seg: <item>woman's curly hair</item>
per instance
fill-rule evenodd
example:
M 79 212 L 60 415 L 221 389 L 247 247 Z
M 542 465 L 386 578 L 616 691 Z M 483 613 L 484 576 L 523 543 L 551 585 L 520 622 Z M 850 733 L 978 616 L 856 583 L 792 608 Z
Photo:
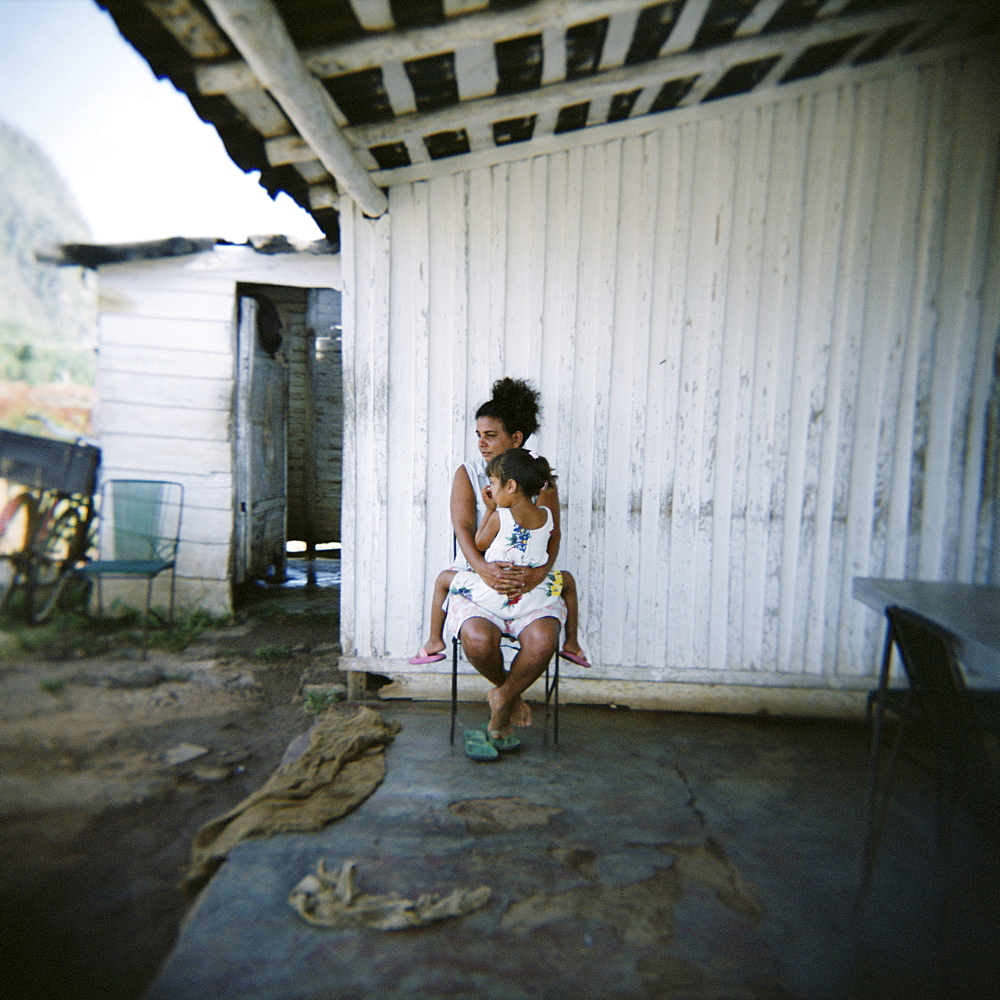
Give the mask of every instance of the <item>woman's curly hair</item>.
M 523 436 L 522 443 L 538 429 L 541 409 L 539 391 L 523 379 L 504 377 L 493 383 L 491 399 L 480 406 L 476 413 L 476 418 L 489 417 L 500 421 L 508 434 L 512 435 L 519 430 Z

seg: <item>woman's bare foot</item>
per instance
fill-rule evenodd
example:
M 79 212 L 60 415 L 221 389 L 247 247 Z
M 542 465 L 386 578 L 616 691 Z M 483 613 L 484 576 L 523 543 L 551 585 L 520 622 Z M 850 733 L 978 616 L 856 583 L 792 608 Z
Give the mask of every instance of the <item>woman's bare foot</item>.
M 490 735 L 508 736 L 512 734 L 512 724 L 511 717 L 512 701 L 504 701 L 500 688 L 494 687 L 486 694 L 491 713 L 487 728 Z
M 511 723 L 514 727 L 524 728 L 532 726 L 532 712 L 529 704 L 523 700 L 522 696 L 517 696 L 512 704 L 510 717 Z

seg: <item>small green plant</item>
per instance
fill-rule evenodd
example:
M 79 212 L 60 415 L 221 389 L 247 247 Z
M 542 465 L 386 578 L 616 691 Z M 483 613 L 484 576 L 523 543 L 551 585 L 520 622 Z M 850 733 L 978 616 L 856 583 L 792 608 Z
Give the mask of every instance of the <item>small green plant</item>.
M 189 611 L 179 611 L 175 613 L 173 623 L 168 623 L 163 612 L 150 610 L 149 644 L 151 648 L 160 648 L 175 652 L 181 652 L 199 640 L 206 631 L 213 628 L 222 627 L 231 623 L 230 616 L 216 616 L 204 610 L 197 609 Z M 142 628 L 141 615 L 134 621 L 133 627 Z
M 344 692 L 339 689 L 331 689 L 324 691 L 311 690 L 304 693 L 303 701 L 305 709 L 314 714 L 319 714 L 345 698 Z
M 103 617 L 87 615 L 83 609 L 60 609 L 44 625 L 28 626 L 11 608 L 1 619 L 9 638 L 1 655 L 8 660 L 26 654 L 43 659 L 55 660 L 73 656 L 96 656 L 127 646 L 137 646 L 142 642 L 143 612 L 115 602 Z M 209 629 L 230 624 L 232 620 L 229 616 L 220 617 L 198 609 L 191 611 L 177 611 L 173 624 L 166 624 L 165 615 L 151 610 L 147 643 L 149 648 L 181 652 L 196 641 Z
M 65 688 L 66 680 L 62 678 L 51 678 L 42 680 L 39 685 L 42 690 L 52 694 L 56 694 L 60 692 Z
M 267 662 L 280 662 L 291 658 L 295 655 L 293 650 L 286 645 L 276 644 L 266 644 L 257 648 L 254 653 L 254 657 L 259 660 Z

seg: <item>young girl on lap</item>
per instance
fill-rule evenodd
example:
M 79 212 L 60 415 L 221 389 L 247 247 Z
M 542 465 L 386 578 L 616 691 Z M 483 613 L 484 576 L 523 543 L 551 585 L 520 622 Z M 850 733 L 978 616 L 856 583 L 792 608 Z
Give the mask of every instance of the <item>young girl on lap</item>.
M 485 469 L 490 483 L 482 492 L 488 512 L 475 536 L 475 545 L 488 562 L 530 567 L 544 566 L 550 562 L 554 522 L 551 510 L 535 502 L 544 485 L 554 483 L 554 474 L 545 459 L 522 448 L 512 448 L 493 458 Z M 540 584 L 525 593 L 512 595 L 493 589 L 474 571 L 458 571 L 451 582 L 447 602 L 445 630 L 449 636 L 458 637 L 464 624 L 471 618 L 484 619 L 497 627 L 501 634 L 517 638 L 528 625 L 542 618 L 555 618 L 561 627 L 566 618 L 566 606 L 562 598 L 562 573 L 552 569 Z M 492 711 L 487 730 L 492 739 L 509 735 L 511 724 L 524 724 L 518 716 L 524 704 L 520 698 L 523 689 L 503 692 L 496 686 L 487 697 Z M 510 687 L 514 672 L 501 687 Z
M 554 525 L 551 509 L 536 504 L 541 489 L 555 478 L 545 458 L 521 448 L 512 448 L 492 459 L 486 469 L 489 485 L 483 492 L 488 513 L 476 533 L 475 544 L 488 562 L 534 567 L 546 565 L 550 559 L 549 547 Z M 467 617 L 480 616 L 492 621 L 506 634 L 516 637 L 521 628 L 540 617 L 555 617 L 564 623 L 566 611 L 562 597 L 562 572 L 553 569 L 540 584 L 526 593 L 511 596 L 493 589 L 473 571 L 457 571 L 450 585 L 445 629 L 449 636 L 456 636 Z

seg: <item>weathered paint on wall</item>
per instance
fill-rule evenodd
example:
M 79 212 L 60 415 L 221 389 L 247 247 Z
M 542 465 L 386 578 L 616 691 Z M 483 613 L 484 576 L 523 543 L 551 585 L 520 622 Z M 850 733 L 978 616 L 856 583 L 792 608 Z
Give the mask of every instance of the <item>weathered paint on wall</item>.
M 230 575 L 234 524 L 233 415 L 236 357 L 237 283 L 251 283 L 316 288 L 340 288 L 339 257 L 304 254 L 261 255 L 249 248 L 220 246 L 209 252 L 191 256 L 103 266 L 100 270 L 100 295 L 97 429 L 102 450 L 102 478 L 160 478 L 180 481 L 186 490 L 178 564 L 177 605 L 199 607 L 221 614 L 231 610 Z M 154 604 L 166 603 L 166 590 L 154 591 Z M 161 578 L 156 587 L 169 585 Z
M 406 660 L 424 637 L 431 582 L 451 556 L 448 495 L 453 469 L 474 450 L 470 416 L 500 375 L 527 376 L 540 386 L 545 411 L 535 447 L 556 464 L 564 506 L 561 561 L 580 581 L 584 643 L 598 667 L 589 674 L 565 664 L 571 677 L 851 689 L 869 684 L 881 624 L 849 596 L 855 574 L 984 580 L 995 533 L 995 496 L 983 495 L 986 418 L 1000 329 L 996 104 L 984 61 L 930 61 L 851 84 L 805 86 L 782 100 L 732 100 L 634 135 L 501 164 L 391 188 L 389 215 L 374 221 L 344 207 L 345 463 L 355 481 L 345 486 L 342 638 L 349 665 L 406 679 Z

